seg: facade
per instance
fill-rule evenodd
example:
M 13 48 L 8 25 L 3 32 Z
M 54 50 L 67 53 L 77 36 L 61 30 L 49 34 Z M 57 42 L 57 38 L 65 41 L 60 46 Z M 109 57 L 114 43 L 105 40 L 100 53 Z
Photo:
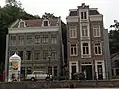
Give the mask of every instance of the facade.
M 111 60 L 112 72 L 112 78 L 114 79 L 119 78 L 119 52 L 115 53 L 111 55 Z
M 59 16 L 58 18 L 50 19 L 43 19 L 25 20 L 21 20 L 23 19 L 18 20 L 14 23 L 12 25 L 10 29 L 9 27 L 9 32 L 8 49 L 8 58 L 16 52 L 21 58 L 21 73 L 24 77 L 27 74 L 31 73 L 34 71 L 44 71 L 45 73 L 49 73 L 53 75 L 54 76 L 58 76 L 61 70 L 61 68 L 60 68 L 63 63 L 62 51 L 63 51 L 62 49 L 63 45 L 62 47 L 61 26 L 61 21 Z
M 104 65 L 107 65 L 107 62 L 104 61 L 108 59 L 109 58 L 104 56 L 106 56 L 106 54 L 109 56 L 109 52 L 108 50 L 107 54 L 105 50 L 106 48 L 104 44 L 105 43 L 104 38 L 105 38 L 104 31 L 105 30 L 103 24 L 103 15 L 98 12 L 97 8 L 89 8 L 89 6 L 84 3 L 76 9 L 70 9 L 69 16 L 68 15 L 66 19 L 67 21 L 67 37 L 68 43 L 67 41 L 68 53 L 69 73 L 70 79 L 72 79 L 72 75 L 77 72 L 82 72 L 84 73 L 87 80 L 98 79 L 107 79 L 108 75 L 107 71 L 105 71 L 109 69 Z M 106 30 L 105 32 L 107 32 Z M 107 43 L 108 45 L 108 42 Z

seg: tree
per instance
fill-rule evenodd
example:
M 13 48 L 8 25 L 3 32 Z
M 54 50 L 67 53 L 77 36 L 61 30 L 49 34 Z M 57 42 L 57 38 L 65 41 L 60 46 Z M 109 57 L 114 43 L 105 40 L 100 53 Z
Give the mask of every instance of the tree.
M 44 16 L 43 14 L 42 16 L 43 20 L 45 17 L 46 19 L 51 18 L 59 18 L 53 15 L 55 14 L 47 13 L 45 12 Z
M 6 38 L 6 28 L 9 28 L 10 25 L 18 19 L 37 19 L 41 18 L 38 16 L 34 16 L 30 14 L 29 14 L 26 12 L 24 10 L 21 5 L 23 5 L 21 3 L 16 1 L 17 0 L 8 0 L 6 5 L 2 8 L 1 6 L 0 9 L 0 42 L 2 42 L 0 45 L 0 50 L 1 48 L 0 52 L 1 56 L 0 62 L 0 66 L 3 66 L 1 67 L 0 68 L 0 76 L 1 74 L 2 73 L 4 69 L 4 65 L 2 64 L 5 64 L 5 52 Z
M 109 38 L 110 50 L 111 55 L 112 53 L 116 53 L 119 52 L 119 22 L 116 20 L 114 20 L 114 24 L 109 26 L 112 28 L 114 28 L 114 30 L 110 30 L 109 34 Z

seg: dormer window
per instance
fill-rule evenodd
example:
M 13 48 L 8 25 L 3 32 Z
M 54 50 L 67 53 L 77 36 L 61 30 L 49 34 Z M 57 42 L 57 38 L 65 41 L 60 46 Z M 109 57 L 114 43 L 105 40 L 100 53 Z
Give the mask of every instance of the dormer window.
M 81 19 L 87 19 L 87 12 L 81 12 Z
M 44 26 L 48 26 L 48 21 L 44 21 Z
M 49 26 L 49 20 L 43 20 L 42 26 Z
M 19 28 L 24 28 L 25 26 L 25 22 L 24 21 L 20 21 L 19 24 Z

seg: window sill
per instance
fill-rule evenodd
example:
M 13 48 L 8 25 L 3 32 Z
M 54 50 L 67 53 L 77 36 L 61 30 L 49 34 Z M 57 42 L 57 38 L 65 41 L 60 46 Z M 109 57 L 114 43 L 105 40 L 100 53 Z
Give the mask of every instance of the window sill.
M 78 54 L 76 55 L 69 55 L 72 56 L 78 56 Z
M 94 54 L 97 56 L 103 55 L 101 54 Z

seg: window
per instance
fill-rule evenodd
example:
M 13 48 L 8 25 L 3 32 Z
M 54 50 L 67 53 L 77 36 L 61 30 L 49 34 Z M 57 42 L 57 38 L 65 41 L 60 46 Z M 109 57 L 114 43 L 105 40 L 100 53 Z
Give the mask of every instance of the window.
M 56 59 L 56 51 L 52 51 L 51 56 L 52 59 Z
M 87 26 L 82 26 L 82 36 L 86 37 L 87 35 L 88 37 L 88 31 Z
M 44 50 L 43 53 L 43 59 L 45 59 L 45 61 L 48 57 L 48 50 Z
M 10 37 L 11 43 L 11 45 L 15 45 L 16 43 L 16 36 L 12 36 Z
M 35 60 L 39 60 L 40 58 L 40 51 L 35 51 Z
M 48 44 L 48 35 L 43 35 L 43 44 Z
M 85 54 L 89 54 L 89 48 L 88 43 L 83 43 L 83 52 L 84 56 Z
M 31 74 L 32 72 L 32 71 L 31 67 L 27 67 L 27 74 Z
M 24 44 L 24 36 L 19 36 L 19 44 L 22 45 Z
M 81 19 L 87 19 L 87 12 L 81 12 Z
M 71 44 L 71 54 L 72 56 L 76 56 L 77 54 L 77 45 L 75 44 Z
M 31 51 L 26 51 L 26 60 L 31 60 Z
M 32 37 L 33 36 L 29 35 L 27 37 L 27 44 L 32 44 Z
M 52 76 L 52 67 L 50 65 L 48 68 L 48 74 L 51 74 Z
M 15 51 L 10 51 L 10 56 L 14 55 Z
M 100 26 L 98 25 L 94 25 L 93 27 L 94 33 L 94 37 L 100 37 Z
M 25 22 L 20 22 L 19 25 L 20 28 L 23 28 L 25 24 Z
M 25 67 L 21 67 L 21 74 L 24 79 L 25 77 Z
M 77 36 L 76 27 L 75 26 L 71 26 L 70 29 L 70 38 L 76 38 Z
M 41 35 L 36 35 L 35 38 L 35 42 L 36 44 L 40 44 L 41 41 L 40 36 Z
M 57 76 L 57 66 L 54 66 L 54 76 Z
M 52 44 L 56 44 L 57 40 L 57 38 L 56 34 L 52 34 L 54 35 L 51 35 L 51 42 Z
M 23 51 L 18 51 L 18 55 L 22 58 L 20 59 L 23 60 Z
M 100 43 L 96 43 L 95 46 L 95 54 L 99 55 L 100 53 L 101 55 L 101 44 Z
M 43 22 L 44 26 L 48 26 L 48 21 L 43 21 L 44 23 Z

